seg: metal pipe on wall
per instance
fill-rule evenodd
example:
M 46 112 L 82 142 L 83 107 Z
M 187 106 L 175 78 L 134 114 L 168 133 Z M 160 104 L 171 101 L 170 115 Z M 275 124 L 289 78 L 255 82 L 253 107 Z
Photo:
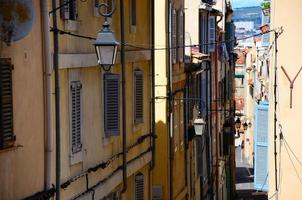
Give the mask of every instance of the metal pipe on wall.
M 121 57 L 122 77 L 122 141 L 123 157 L 122 155 L 123 161 L 123 184 L 122 193 L 126 192 L 127 188 L 127 144 L 126 125 L 126 86 L 126 73 L 125 54 L 125 36 L 124 17 L 124 0 L 120 0 L 120 16 L 121 36 Z
M 44 70 L 44 74 L 45 78 L 44 81 L 46 85 L 46 97 L 45 101 L 46 109 L 46 123 L 47 129 L 45 135 L 46 133 L 46 148 L 45 152 L 46 156 L 45 163 L 45 188 L 46 190 L 50 189 L 52 185 L 51 181 L 52 161 L 53 144 L 52 127 L 52 76 L 51 78 L 52 72 L 51 59 L 50 44 L 49 21 L 49 5 L 48 1 L 42 0 L 41 1 L 42 22 L 43 44 L 43 48 Z
M 55 73 L 55 118 L 56 138 L 56 200 L 60 200 L 60 183 L 61 171 L 60 148 L 61 143 L 60 138 L 60 90 L 59 75 L 58 54 L 58 39 L 57 20 L 57 16 L 56 12 L 53 12 L 53 43 L 54 47 L 53 58 L 53 65 Z M 56 0 L 52 0 L 52 8 L 54 11 L 57 7 L 56 4 Z

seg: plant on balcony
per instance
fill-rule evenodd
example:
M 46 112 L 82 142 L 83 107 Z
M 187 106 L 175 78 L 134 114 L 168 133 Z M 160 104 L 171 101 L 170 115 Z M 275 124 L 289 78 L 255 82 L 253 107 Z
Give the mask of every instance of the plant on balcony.
M 262 11 L 265 16 L 268 16 L 270 14 L 270 10 L 271 4 L 270 2 L 265 1 L 261 3 Z

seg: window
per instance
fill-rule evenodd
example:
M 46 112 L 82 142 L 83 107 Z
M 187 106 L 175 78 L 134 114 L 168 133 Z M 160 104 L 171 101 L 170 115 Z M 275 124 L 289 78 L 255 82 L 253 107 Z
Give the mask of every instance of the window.
M 143 121 L 143 71 L 139 70 L 135 70 L 134 73 L 134 120 L 135 124 L 142 123 Z
M 208 30 L 208 44 L 209 42 L 208 48 L 209 52 L 214 52 L 215 48 L 216 32 L 216 17 L 214 16 L 210 16 L 208 20 L 208 25 L 209 23 Z
M 174 8 L 172 11 L 172 39 L 171 43 L 172 42 L 171 46 L 172 48 L 172 62 L 174 65 L 177 61 L 177 18 L 176 11 Z
M 60 0 L 60 5 L 62 6 L 61 11 L 61 18 L 65 20 L 76 20 L 77 18 L 77 0 Z
M 200 47 L 200 52 L 205 53 L 207 53 L 208 46 L 206 45 L 207 41 L 207 22 L 206 18 L 207 20 L 206 14 L 201 12 L 199 17 L 200 21 L 199 28 L 199 43 L 201 44 Z
M 120 78 L 119 74 L 105 73 L 104 76 L 104 128 L 105 134 L 106 136 L 110 136 L 119 135 L 120 131 L 120 124 L 119 126 L 120 118 L 120 108 L 119 104 L 120 92 Z
M 130 26 L 131 24 L 130 30 L 133 34 L 134 33 L 136 32 L 137 18 L 137 13 L 136 6 L 137 8 L 136 1 L 137 0 L 131 0 L 130 15 Z
M 184 13 L 181 8 L 181 10 L 179 10 L 178 15 L 178 26 L 179 24 L 178 31 L 178 58 L 179 62 L 183 62 L 184 54 Z
M 70 133 L 71 157 L 71 164 L 75 164 L 82 161 L 82 127 L 81 116 L 82 112 L 81 103 L 81 95 L 82 85 L 80 81 L 78 80 L 71 80 L 70 83 L 70 129 L 71 135 Z
M 14 145 L 15 137 L 13 131 L 13 109 L 12 88 L 12 68 L 11 59 L 7 58 L 1 58 L 0 61 L 0 149 L 8 148 L 13 146 Z
M 138 173 L 135 177 L 135 200 L 144 200 L 144 175 L 142 173 Z

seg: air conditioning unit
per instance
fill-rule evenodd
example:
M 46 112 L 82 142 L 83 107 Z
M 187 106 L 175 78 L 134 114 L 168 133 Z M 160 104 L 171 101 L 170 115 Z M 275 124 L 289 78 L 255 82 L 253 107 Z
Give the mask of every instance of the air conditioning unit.
M 204 3 L 210 5 L 215 5 L 217 0 L 200 0 Z

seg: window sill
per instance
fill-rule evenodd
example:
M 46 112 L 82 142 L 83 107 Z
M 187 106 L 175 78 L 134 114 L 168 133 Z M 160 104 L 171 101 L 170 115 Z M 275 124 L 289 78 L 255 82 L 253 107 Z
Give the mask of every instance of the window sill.
M 21 145 L 16 145 L 18 146 L 14 146 L 3 149 L 0 149 L 0 154 L 3 153 L 11 151 L 14 151 L 18 149 L 20 147 L 24 147 Z

